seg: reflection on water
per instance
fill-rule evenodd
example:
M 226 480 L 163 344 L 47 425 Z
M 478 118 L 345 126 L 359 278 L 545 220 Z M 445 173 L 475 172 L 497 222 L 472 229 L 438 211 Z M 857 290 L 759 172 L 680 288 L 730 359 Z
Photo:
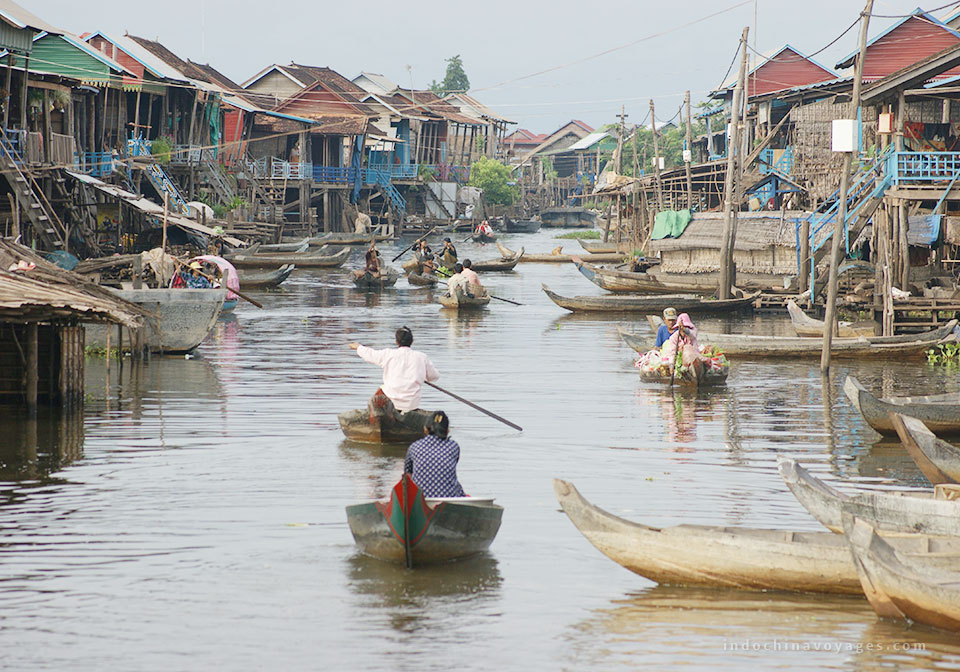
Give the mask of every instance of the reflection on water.
M 960 641 L 936 630 L 878 621 L 864 599 L 833 596 L 658 586 L 611 601 L 611 605 L 593 610 L 588 618 L 573 626 L 565 637 L 573 657 L 567 670 L 590 667 L 598 650 L 604 651 L 604 669 L 676 669 L 680 668 L 724 670 L 767 669 L 869 670 L 898 669 L 906 663 L 910 669 L 948 669 L 960 665 Z
M 0 483 L 7 481 L 29 481 L 46 479 L 51 473 L 59 471 L 83 456 L 84 428 L 82 415 L 64 413 L 55 408 L 40 407 L 36 417 L 31 418 L 20 408 L 0 406 Z
M 409 570 L 402 566 L 383 562 L 358 553 L 347 560 L 349 587 L 365 608 L 372 608 L 395 630 L 407 633 L 427 631 L 452 620 L 468 622 L 495 608 L 500 596 L 502 579 L 496 559 L 487 552 L 461 561 L 417 570 Z

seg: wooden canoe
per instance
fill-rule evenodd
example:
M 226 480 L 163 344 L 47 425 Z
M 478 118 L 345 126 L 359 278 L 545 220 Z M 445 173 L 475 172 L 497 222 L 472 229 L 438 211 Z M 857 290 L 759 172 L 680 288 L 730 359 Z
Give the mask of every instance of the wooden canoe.
M 596 240 L 590 240 L 579 238 L 578 242 L 585 251 L 589 253 L 618 253 L 619 251 L 616 243 L 604 242 Z
M 399 272 L 390 267 L 383 267 L 379 277 L 375 277 L 370 273 L 365 271 L 361 273 L 359 270 L 354 272 L 353 279 L 355 286 L 362 289 L 380 289 L 395 285 L 400 276 Z
M 847 376 L 844 385 L 844 392 L 852 404 L 861 414 L 866 422 L 876 431 L 887 436 L 896 436 L 896 431 L 890 418 L 890 413 L 897 413 L 919 419 L 933 432 L 942 435 L 960 435 L 960 393 L 919 396 L 878 398 L 869 393 L 855 377 Z
M 960 448 L 940 439 L 920 420 L 904 415 L 893 413 L 890 419 L 905 448 L 920 470 L 932 484 L 960 483 Z
M 673 281 L 663 281 L 645 272 L 637 272 L 609 269 L 597 266 L 588 262 L 586 257 L 573 257 L 571 260 L 584 277 L 603 289 L 613 292 L 644 293 L 703 293 L 705 288 L 702 283 L 693 280 Z
M 726 312 L 746 308 L 759 296 L 759 292 L 738 299 L 722 300 L 712 300 L 694 295 L 645 295 L 639 296 L 611 295 L 564 297 L 553 292 L 543 283 L 542 290 L 557 305 L 572 312 L 630 312 L 650 314 L 658 314 L 668 307 L 674 307 L 679 312 Z
M 820 357 L 822 349 L 822 340 L 808 338 L 709 333 L 700 332 L 698 338 L 700 342 L 712 344 L 721 349 L 728 358 L 806 358 Z M 833 339 L 831 347 L 832 356 L 837 358 L 878 359 L 921 357 L 927 349 L 940 342 L 953 339 L 951 333 L 956 320 L 943 327 L 926 333 L 899 336 L 846 339 Z M 649 350 L 649 335 L 632 333 L 618 327 L 621 338 L 628 345 L 641 354 Z
M 462 310 L 474 310 L 482 308 L 490 303 L 490 297 L 486 292 L 482 295 L 478 296 L 469 296 L 458 290 L 455 295 L 443 294 L 438 297 L 438 301 L 444 308 Z
M 411 272 L 406 277 L 409 284 L 416 286 L 433 286 L 438 284 L 441 280 L 435 275 L 423 274 Z
M 535 233 L 541 228 L 541 224 L 540 220 L 515 220 L 505 217 L 504 220 L 504 227 L 507 232 L 512 233 Z
M 358 442 L 384 444 L 397 443 L 409 443 L 424 436 L 424 426 L 433 414 L 418 409 L 406 412 L 397 412 L 395 416 L 377 415 L 372 423 L 368 409 L 358 409 L 339 413 L 338 420 L 342 431 L 347 438 Z
M 391 240 L 392 236 L 384 235 L 361 234 L 342 232 L 335 232 L 312 237 L 308 240 L 311 247 L 319 247 L 325 245 L 369 245 L 371 241 L 381 242 Z
M 846 536 L 850 546 L 860 581 L 871 605 L 880 616 L 914 621 L 960 633 L 960 571 L 956 570 L 958 563 L 954 562 L 952 570 L 942 566 L 931 566 L 925 557 L 913 557 L 895 548 L 888 540 L 883 538 L 869 521 L 854 520 Z M 924 535 L 915 535 L 924 540 Z
M 649 382 L 686 387 L 700 387 L 725 384 L 729 374 L 730 368 L 726 367 L 720 370 L 705 368 L 704 369 L 700 378 L 695 379 L 684 376 L 676 376 L 664 375 L 655 371 L 640 371 L 640 376 L 642 380 Z
M 276 287 L 283 283 L 295 269 L 295 265 L 291 264 L 286 264 L 272 271 L 260 272 L 244 272 L 238 271 L 238 275 L 242 289 Z
M 513 270 L 520 261 L 524 254 L 524 249 L 522 246 L 512 257 L 506 258 L 476 261 L 471 261 L 471 268 L 476 272 L 496 272 Z
M 810 317 L 792 300 L 788 300 L 786 304 L 796 336 L 809 337 L 823 337 L 824 321 Z M 834 335 L 843 338 L 850 338 L 874 336 L 876 323 L 870 321 L 853 323 L 841 321 L 839 325 L 839 333 Z
M 572 483 L 554 478 L 554 490 L 562 509 L 585 538 L 605 555 L 628 570 L 661 584 L 710 586 L 751 590 L 774 590 L 850 594 L 863 594 L 844 537 L 826 532 L 797 532 L 785 530 L 690 525 L 656 528 L 626 520 L 593 505 L 580 494 Z
M 471 235 L 471 239 L 473 242 L 486 244 L 489 243 L 493 243 L 497 241 L 497 237 L 495 233 L 488 234 L 484 233 L 476 233 Z
M 275 267 L 279 265 L 292 264 L 300 268 L 332 268 L 342 266 L 351 253 L 351 248 L 345 247 L 334 254 L 314 253 L 301 253 L 254 255 L 235 255 L 227 258 L 233 265 L 239 268 L 266 268 Z
M 485 551 L 492 543 L 500 527 L 503 508 L 489 499 L 464 497 L 460 498 L 426 498 L 408 474 L 404 472 L 400 481 L 392 488 L 389 500 L 357 504 L 346 508 L 348 522 L 355 541 L 363 553 L 382 560 L 413 567 L 462 559 Z
M 577 255 L 565 254 L 561 253 L 555 254 L 533 254 L 525 253 L 520 261 L 525 262 L 552 263 L 567 263 L 572 261 L 575 257 L 579 256 L 591 261 L 599 263 L 610 262 L 621 262 L 630 255 L 620 253 L 614 254 L 599 254 Z M 504 258 L 510 258 L 517 253 L 498 242 L 496 244 L 499 251 Z
M 836 533 L 843 532 L 842 514 L 844 510 L 857 517 L 867 520 L 880 529 L 895 532 L 914 532 L 939 535 L 960 536 L 960 501 L 936 497 L 935 493 L 915 491 L 885 491 L 865 492 L 849 495 L 834 488 L 813 476 L 793 460 L 780 456 L 778 460 L 778 468 L 785 483 L 797 499 L 811 515 L 827 528 Z
M 257 254 L 268 253 L 283 253 L 300 252 L 304 251 L 309 247 L 310 237 L 306 237 L 299 240 L 273 244 L 260 244 L 256 251 Z

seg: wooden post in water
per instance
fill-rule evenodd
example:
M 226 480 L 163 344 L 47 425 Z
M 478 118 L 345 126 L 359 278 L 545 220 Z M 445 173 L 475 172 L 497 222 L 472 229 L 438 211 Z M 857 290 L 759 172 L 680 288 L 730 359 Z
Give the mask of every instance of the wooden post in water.
M 39 367 L 38 338 L 38 325 L 36 321 L 26 324 L 27 339 L 26 358 L 26 382 L 25 397 L 28 413 L 31 417 L 35 417 L 37 411 L 38 397 L 38 371 Z
M 733 251 L 735 243 L 736 213 L 734 208 L 739 209 L 735 179 L 737 169 L 736 154 L 739 147 L 740 99 L 744 90 L 743 82 L 745 77 L 747 57 L 747 40 L 749 28 L 745 27 L 742 32 L 740 47 L 742 51 L 739 72 L 736 86 L 734 90 L 729 136 L 726 142 L 727 158 L 724 191 L 724 222 L 721 242 L 720 261 L 720 280 L 718 290 L 718 299 L 728 299 L 732 297 L 732 286 L 735 280 L 736 271 L 733 265 Z
M 910 270 L 909 247 L 907 236 L 909 221 L 908 217 L 909 213 L 906 201 L 902 200 L 899 215 L 899 239 L 900 261 L 899 267 L 900 271 L 900 276 L 897 280 L 901 290 L 908 291 Z
M 841 238 L 844 231 L 847 212 L 847 197 L 852 159 L 852 151 L 844 153 L 839 194 L 839 208 L 834 226 L 829 267 L 828 289 L 821 359 L 821 371 L 825 373 L 829 371 L 833 333 L 837 329 L 836 316 L 836 308 L 838 289 L 838 273 L 841 260 Z M 861 15 L 861 24 L 859 53 L 856 61 L 851 106 L 855 118 L 859 118 L 860 97 L 864 59 L 865 55 L 870 14 L 872 10 L 873 0 L 867 0 L 866 6 Z
M 162 227 L 162 244 L 161 248 L 163 253 L 166 254 L 167 234 L 168 215 L 169 205 L 169 194 L 165 190 L 164 195 L 164 205 Z
M 686 121 L 686 126 L 685 141 L 687 154 L 684 159 L 686 174 L 687 204 L 688 209 L 692 211 L 693 207 L 692 176 L 691 170 L 692 154 L 692 119 L 690 91 L 688 89 L 685 93 Z

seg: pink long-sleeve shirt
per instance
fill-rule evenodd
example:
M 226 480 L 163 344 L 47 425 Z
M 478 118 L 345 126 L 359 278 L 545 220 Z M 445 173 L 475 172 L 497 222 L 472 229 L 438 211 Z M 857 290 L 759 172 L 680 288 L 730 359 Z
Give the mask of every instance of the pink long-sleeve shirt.
M 405 346 L 389 349 L 377 350 L 361 345 L 355 351 L 365 361 L 378 365 L 383 369 L 383 381 L 381 389 L 399 411 L 407 411 L 419 408 L 421 399 L 421 387 L 424 381 L 436 381 L 439 377 L 439 373 L 426 355 Z

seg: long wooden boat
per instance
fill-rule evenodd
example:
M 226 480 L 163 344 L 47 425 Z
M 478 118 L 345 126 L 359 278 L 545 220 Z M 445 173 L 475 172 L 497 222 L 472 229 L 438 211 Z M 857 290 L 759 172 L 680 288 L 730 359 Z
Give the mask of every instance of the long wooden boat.
M 290 276 L 295 269 L 295 265 L 291 264 L 286 264 L 274 270 L 262 272 L 248 272 L 238 271 L 241 287 L 245 289 L 250 288 L 266 288 L 279 286 Z
M 433 286 L 438 284 L 441 280 L 438 276 L 434 275 L 411 272 L 406 277 L 409 284 L 416 286 Z
M 399 272 L 390 267 L 382 267 L 379 277 L 375 277 L 370 273 L 365 271 L 357 275 L 358 271 L 354 273 L 353 280 L 354 284 L 359 288 L 366 289 L 380 289 L 395 285 L 400 276 Z
M 810 317 L 792 300 L 788 300 L 786 304 L 793 328 L 798 336 L 823 337 L 824 321 Z M 850 338 L 874 336 L 876 323 L 870 321 L 853 323 L 841 321 L 839 327 L 838 336 L 842 338 Z
M 346 247 L 332 254 L 320 252 L 316 253 L 300 253 L 256 255 L 235 255 L 226 258 L 237 268 L 268 268 L 291 263 L 299 268 L 330 268 L 342 266 L 351 253 L 351 248 Z
M 541 221 L 536 219 L 526 220 L 514 220 L 508 217 L 504 217 L 504 228 L 509 233 L 536 233 L 541 227 Z
M 694 295 L 647 295 L 641 296 L 611 295 L 564 297 L 553 292 L 543 283 L 542 290 L 557 305 L 572 312 L 630 312 L 650 314 L 658 314 L 668 307 L 674 307 L 680 312 L 728 312 L 749 307 L 760 294 L 759 292 L 738 299 L 722 300 L 712 300 Z
M 495 233 L 486 234 L 488 233 L 475 233 L 471 235 L 471 239 L 473 242 L 486 244 L 496 242 L 498 238 Z
M 612 292 L 653 293 L 703 293 L 705 287 L 694 279 L 681 281 L 677 280 L 663 281 L 645 272 L 637 272 L 609 269 L 597 266 L 587 261 L 585 257 L 573 257 L 571 260 L 583 276 L 598 286 Z
M 578 241 L 581 247 L 588 253 L 618 253 L 619 251 L 616 243 L 597 241 L 599 240 L 591 240 L 580 238 Z
M 934 485 L 946 483 L 960 483 L 960 448 L 940 439 L 920 420 L 900 414 L 892 414 L 892 422 L 902 443 L 913 460 L 924 475 Z
M 822 341 L 809 338 L 710 333 L 700 332 L 698 338 L 700 342 L 712 344 L 721 349 L 728 358 L 804 358 L 820 357 L 822 349 Z M 880 359 L 922 357 L 926 350 L 937 343 L 952 339 L 951 334 L 955 320 L 943 327 L 926 333 L 898 336 L 849 339 L 833 339 L 831 346 L 832 356 L 837 358 Z M 649 335 L 632 333 L 618 327 L 621 338 L 628 345 L 641 354 L 649 350 Z
M 342 431 L 347 438 L 355 441 L 367 443 L 409 443 L 423 437 L 425 425 L 433 414 L 418 409 L 406 412 L 397 412 L 395 416 L 381 415 L 374 416 L 372 423 L 368 409 L 359 409 L 339 413 L 338 420 Z
M 527 253 L 522 256 L 521 262 L 549 263 L 564 263 L 571 262 L 574 258 L 583 257 L 591 261 L 599 263 L 608 262 L 622 262 L 628 255 L 623 253 L 607 254 L 574 255 L 561 253 L 553 254 L 531 254 Z M 499 251 L 503 257 L 508 258 L 516 254 L 514 251 L 498 242 L 496 244 Z
M 499 259 L 495 259 L 476 261 L 471 261 L 472 269 L 476 272 L 503 272 L 513 270 L 521 260 L 524 254 L 524 248 L 522 247 L 511 257 L 506 257 Z
M 960 572 L 955 561 L 952 570 L 942 566 L 931 566 L 924 557 L 912 557 L 898 550 L 866 520 L 855 520 L 847 536 L 860 581 L 871 605 L 880 616 L 915 621 L 943 629 L 960 632 Z M 922 540 L 927 539 L 922 535 L 917 535 Z
M 283 253 L 300 252 L 305 251 L 309 246 L 310 236 L 294 241 L 271 244 L 260 244 L 256 251 L 257 254 L 268 253 Z
M 484 551 L 491 545 L 500 527 L 503 508 L 489 499 L 464 497 L 460 498 L 426 498 L 408 474 L 404 473 L 399 482 L 392 488 L 389 500 L 362 503 L 346 507 L 347 519 L 354 538 L 363 553 L 384 561 L 405 564 L 409 568 L 466 558 Z
M 730 368 L 726 367 L 722 369 L 711 369 L 705 367 L 700 377 L 695 379 L 691 377 L 681 376 L 673 376 L 657 371 L 648 371 L 640 370 L 640 376 L 643 381 L 685 387 L 704 387 L 725 384 L 729 374 Z
M 844 537 L 826 532 L 798 532 L 786 530 L 690 525 L 657 528 L 626 520 L 593 505 L 580 494 L 572 483 L 554 478 L 554 491 L 563 510 L 580 532 L 602 553 L 628 570 L 661 584 L 710 586 L 751 590 L 777 590 L 860 595 L 862 591 Z
M 458 289 L 454 295 L 443 294 L 438 297 L 438 301 L 444 308 L 462 310 L 474 310 L 482 308 L 490 303 L 490 296 L 486 292 L 482 295 L 476 296 L 469 296 Z
M 937 497 L 945 486 L 937 486 L 934 493 L 913 491 L 862 492 L 853 495 L 849 495 L 834 488 L 813 476 L 793 460 L 782 456 L 778 460 L 778 468 L 785 483 L 798 500 L 810 514 L 831 531 L 838 533 L 843 531 L 842 514 L 845 510 L 853 515 L 869 521 L 880 529 L 897 532 L 919 532 L 938 535 L 960 536 L 960 501 Z
M 150 289 L 120 290 L 108 288 L 112 293 L 123 299 L 137 304 L 149 312 L 144 324 L 144 344 L 154 353 L 184 353 L 192 351 L 204 340 L 214 327 L 220 315 L 226 296 L 226 289 Z M 107 339 L 107 324 L 86 324 L 86 345 L 104 349 Z M 111 348 L 118 347 L 119 343 L 112 339 Z M 124 347 L 128 347 L 130 342 L 125 342 Z
M 540 214 L 543 227 L 593 228 L 597 221 L 597 215 L 595 212 L 582 207 L 556 207 L 543 210 Z
M 876 431 L 887 436 L 896 436 L 896 431 L 890 418 L 890 413 L 898 413 L 921 420 L 931 431 L 943 435 L 960 435 L 960 393 L 954 393 L 920 396 L 877 398 L 867 391 L 855 377 L 847 376 L 844 385 L 844 392 L 852 404 L 861 414 L 866 422 Z
M 325 245 L 369 245 L 371 241 L 381 242 L 391 240 L 392 236 L 384 235 L 361 234 L 342 232 L 329 233 L 309 238 L 309 243 L 310 247 L 319 247 Z

